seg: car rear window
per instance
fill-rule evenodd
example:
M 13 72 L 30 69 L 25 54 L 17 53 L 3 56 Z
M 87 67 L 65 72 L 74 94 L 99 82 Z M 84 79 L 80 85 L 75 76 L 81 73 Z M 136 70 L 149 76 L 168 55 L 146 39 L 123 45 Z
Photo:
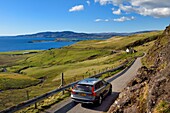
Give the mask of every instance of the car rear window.
M 87 92 L 91 92 L 92 90 L 92 86 L 90 85 L 82 85 L 78 84 L 77 86 L 76 84 L 75 90 L 83 91 Z

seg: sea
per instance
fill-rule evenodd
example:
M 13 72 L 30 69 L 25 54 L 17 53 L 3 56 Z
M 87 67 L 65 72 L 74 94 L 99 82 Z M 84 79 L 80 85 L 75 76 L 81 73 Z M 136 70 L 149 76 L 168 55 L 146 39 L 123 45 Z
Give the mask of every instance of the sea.
M 54 38 L 39 38 L 35 37 L 37 38 L 21 37 L 0 37 L 0 52 L 16 51 L 23 50 L 45 50 L 53 48 L 60 48 L 66 46 L 72 45 L 73 44 L 77 42 L 74 41 L 63 41 L 59 42 L 53 41 L 56 39 Z

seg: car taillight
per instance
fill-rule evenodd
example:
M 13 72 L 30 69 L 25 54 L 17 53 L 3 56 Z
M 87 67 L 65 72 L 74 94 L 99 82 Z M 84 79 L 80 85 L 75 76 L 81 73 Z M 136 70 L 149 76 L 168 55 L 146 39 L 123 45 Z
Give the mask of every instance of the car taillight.
M 72 94 L 76 94 L 77 93 L 73 91 L 77 86 L 76 84 L 71 91 Z
M 96 96 L 96 93 L 94 91 L 94 85 L 92 88 L 92 96 Z
M 73 88 L 71 92 L 72 94 L 76 94 L 77 93 L 73 91 Z

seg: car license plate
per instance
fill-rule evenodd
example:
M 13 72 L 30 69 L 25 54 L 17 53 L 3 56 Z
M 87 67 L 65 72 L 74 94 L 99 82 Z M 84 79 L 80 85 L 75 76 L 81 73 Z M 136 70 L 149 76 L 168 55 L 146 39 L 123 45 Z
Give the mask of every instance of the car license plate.
M 84 93 L 80 94 L 82 96 L 86 96 L 86 94 L 82 94 Z

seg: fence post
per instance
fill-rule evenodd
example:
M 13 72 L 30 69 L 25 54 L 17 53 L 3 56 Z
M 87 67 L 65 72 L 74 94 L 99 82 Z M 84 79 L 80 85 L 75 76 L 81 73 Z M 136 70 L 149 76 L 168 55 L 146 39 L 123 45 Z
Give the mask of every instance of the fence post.
M 26 90 L 27 100 L 29 100 L 29 92 L 30 91 Z
M 35 107 L 36 110 L 37 108 L 37 104 L 36 102 L 34 107 Z
M 37 102 L 35 102 L 34 107 L 36 110 L 37 108 Z M 37 96 L 33 97 L 36 98 L 36 97 Z
M 64 74 L 62 72 L 61 79 L 61 87 L 65 86 L 64 85 Z M 64 94 L 64 91 L 62 91 L 62 94 Z

